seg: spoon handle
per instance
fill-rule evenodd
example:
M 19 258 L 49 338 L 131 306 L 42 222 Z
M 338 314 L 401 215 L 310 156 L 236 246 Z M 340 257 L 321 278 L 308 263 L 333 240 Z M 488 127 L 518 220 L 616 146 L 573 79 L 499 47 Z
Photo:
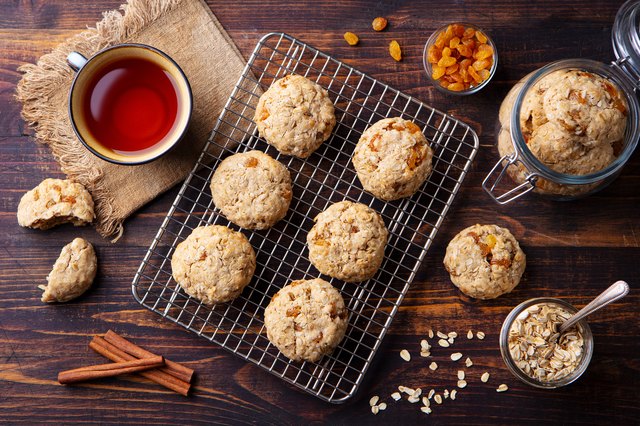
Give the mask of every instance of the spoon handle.
M 591 302 L 580 310 L 566 321 L 559 327 L 559 333 L 561 334 L 587 316 L 607 305 L 627 295 L 629 291 L 629 285 L 624 281 L 617 281 L 604 291 Z

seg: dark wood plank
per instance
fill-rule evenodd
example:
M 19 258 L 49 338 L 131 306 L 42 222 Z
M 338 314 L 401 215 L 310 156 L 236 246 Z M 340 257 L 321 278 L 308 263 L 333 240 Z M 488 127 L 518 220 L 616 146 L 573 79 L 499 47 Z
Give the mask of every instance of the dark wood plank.
M 640 274 L 640 229 L 637 210 L 640 203 L 640 158 L 636 153 L 612 186 L 589 198 L 563 204 L 531 196 L 509 206 L 496 206 L 479 186 L 496 159 L 495 141 L 497 108 L 510 87 L 525 74 L 551 61 L 576 56 L 608 61 L 614 58 L 609 37 L 614 16 L 622 1 L 577 1 L 450 2 L 418 1 L 366 2 L 304 1 L 293 4 L 274 0 L 242 2 L 207 1 L 246 58 L 263 33 L 283 30 L 411 95 L 470 123 L 479 133 L 482 146 L 468 176 L 357 395 L 344 405 L 329 405 L 307 395 L 139 306 L 131 295 L 130 282 L 177 191 L 177 187 L 140 210 L 128 222 L 125 237 L 115 245 L 102 240 L 92 229 L 63 226 L 43 233 L 18 227 L 15 212 L 21 195 L 46 177 L 62 175 L 46 148 L 32 142 L 13 95 L 20 74 L 15 69 L 51 50 L 56 44 L 99 19 L 101 11 L 119 7 L 120 1 L 66 2 L 61 0 L 9 1 L 0 1 L 0 232 L 3 237 L 0 252 L 0 420 L 9 423 L 51 422 L 62 418 L 65 423 L 250 423 L 298 424 L 308 422 L 355 424 L 432 422 L 438 424 L 519 424 L 523 423 L 628 424 L 638 423 L 637 389 L 640 382 L 640 296 L 635 288 Z M 627 279 L 632 285 L 632 293 L 614 306 L 596 313 L 590 321 L 597 347 L 590 368 L 579 381 L 563 389 L 551 391 L 531 389 L 510 376 L 499 355 L 497 337 L 503 319 L 513 306 L 528 298 L 546 295 L 561 297 L 581 307 L 615 279 Z M 528 257 L 527 271 L 521 284 L 513 293 L 485 303 L 463 296 L 451 284 L 441 263 L 447 243 L 460 229 L 474 223 L 495 223 L 509 227 L 520 241 Z M 424 41 L 436 27 L 453 20 L 471 21 L 488 29 L 498 46 L 500 67 L 490 86 L 477 95 L 460 98 L 447 97 L 430 86 L 420 63 Z M 60 370 L 104 361 L 86 347 L 92 336 L 111 328 L 150 350 L 195 368 L 198 374 L 194 394 L 186 399 L 133 376 L 65 388 L 54 380 Z M 487 332 L 485 341 L 459 339 L 454 347 L 475 361 L 468 373 L 469 386 L 426 418 L 416 403 L 392 402 L 389 397 L 398 385 L 452 390 L 457 368 L 447 359 L 452 350 L 432 350 L 440 369 L 430 372 L 427 361 L 417 356 L 420 340 L 431 329 Z M 79 300 L 58 307 L 41 304 L 37 285 L 43 283 L 62 246 L 77 235 L 94 242 L 101 263 L 95 286 Z M 387 45 L 392 38 L 401 42 L 405 58 L 400 64 L 388 58 Z M 369 411 L 368 399 L 378 394 L 390 404 L 387 410 L 374 417 Z M 380 14 L 390 19 L 389 29 L 379 34 L 369 30 L 370 21 Z M 358 32 L 362 41 L 358 47 L 347 47 L 341 35 L 346 31 Z M 401 360 L 397 353 L 406 347 L 415 355 L 409 364 Z M 498 383 L 508 383 L 511 389 L 502 395 L 495 392 Z M 483 370 L 492 373 L 487 385 L 478 380 Z

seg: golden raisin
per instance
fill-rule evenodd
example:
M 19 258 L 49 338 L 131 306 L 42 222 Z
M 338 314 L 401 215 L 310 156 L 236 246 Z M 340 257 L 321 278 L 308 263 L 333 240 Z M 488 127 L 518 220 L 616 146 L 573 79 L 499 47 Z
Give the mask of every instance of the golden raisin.
M 296 317 L 300 314 L 301 310 L 301 307 L 299 306 L 294 306 L 292 307 L 287 309 L 286 314 L 287 317 Z
M 402 57 L 401 49 L 399 44 L 396 40 L 392 40 L 389 45 L 389 52 L 392 58 L 397 61 L 401 61 Z
M 494 248 L 497 242 L 495 235 L 491 234 L 489 234 L 486 238 L 486 243 L 489 248 L 492 249 Z
M 437 48 L 435 44 L 429 47 L 428 52 L 427 59 L 429 63 L 436 64 L 440 59 L 442 55 L 441 56 L 441 51 Z
M 382 17 L 377 17 L 373 20 L 372 25 L 372 27 L 374 31 L 383 31 L 386 27 L 388 22 L 386 18 Z
M 250 168 L 255 168 L 258 164 L 259 163 L 257 158 L 253 157 L 249 157 L 245 163 L 245 167 Z
M 475 34 L 476 39 L 481 43 L 487 43 L 488 39 L 487 38 L 482 32 L 478 31 L 476 31 Z
M 447 86 L 448 89 L 452 91 L 460 91 L 464 90 L 464 86 L 463 83 L 459 82 L 455 82 L 457 83 L 452 83 Z
M 359 41 L 359 37 L 355 34 L 351 32 L 345 32 L 343 38 L 344 36 L 345 41 L 350 45 L 353 46 L 357 45 Z
M 432 78 L 435 80 L 439 80 L 444 74 L 445 76 L 446 68 L 438 65 L 434 65 L 432 69 Z

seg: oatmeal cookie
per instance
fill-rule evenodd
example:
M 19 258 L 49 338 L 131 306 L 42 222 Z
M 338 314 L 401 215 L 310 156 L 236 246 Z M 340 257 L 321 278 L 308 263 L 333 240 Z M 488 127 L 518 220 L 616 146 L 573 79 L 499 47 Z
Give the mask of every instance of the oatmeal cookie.
M 292 197 L 292 187 L 290 174 L 286 167 L 266 154 L 259 151 L 250 151 L 230 156 L 220 163 L 211 180 L 211 191 L 214 203 L 230 221 L 244 228 L 261 230 L 269 228 L 283 218 L 287 213 Z
M 420 128 L 412 122 L 401 118 L 388 118 L 379 121 L 367 129 L 362 135 L 355 149 L 352 160 L 363 188 L 378 198 L 389 201 L 410 196 L 415 193 L 431 173 L 433 152 Z
M 212 225 L 195 228 L 189 236 L 177 246 L 171 260 L 171 265 L 174 278 L 186 293 L 208 305 L 230 301 L 239 295 L 252 278 L 255 270 L 256 262 L 255 252 L 246 237 L 241 233 L 220 225 Z
M 66 302 L 76 298 L 84 293 L 92 284 L 97 272 L 97 260 L 94 248 L 90 243 L 81 238 L 76 238 L 70 243 L 64 246 L 50 273 L 47 277 L 47 286 L 41 285 L 37 287 L 44 291 L 41 298 L 41 302 Z
M 526 263 L 526 257 L 515 238 L 506 228 L 502 228 L 496 225 L 483 225 L 477 224 L 463 230 L 452 239 L 447 248 L 444 263 L 446 269 L 450 274 L 451 280 L 462 292 L 471 297 L 482 299 L 491 299 L 512 291 L 518 284 L 525 269 Z
M 92 222 L 95 217 L 93 200 L 90 194 L 81 184 L 67 180 L 49 178 L 42 181 L 38 186 L 24 194 L 19 203 L 17 214 L 19 226 L 45 230 L 63 223 L 72 223 L 76 226 L 85 225 Z
M 315 218 L 315 224 L 307 235 L 307 243 L 309 247 L 309 261 L 322 273 L 349 282 L 359 282 L 369 279 L 374 276 L 383 261 L 385 246 L 387 242 L 388 232 L 382 219 L 376 211 L 363 204 L 343 201 L 332 205 Z
M 283 154 L 306 158 L 318 148 L 324 141 L 328 139 L 336 123 L 334 106 L 329 97 L 328 92 L 319 85 L 299 75 L 289 75 L 274 82 L 271 86 L 259 99 L 254 118 L 261 136 Z
M 348 313 L 343 299 L 338 290 L 322 279 L 315 279 L 294 281 L 277 292 L 273 297 L 265 310 L 264 321 L 269 341 L 275 345 L 285 356 L 294 361 L 303 361 L 316 362 L 326 355 L 331 353 L 344 337 L 348 323 Z

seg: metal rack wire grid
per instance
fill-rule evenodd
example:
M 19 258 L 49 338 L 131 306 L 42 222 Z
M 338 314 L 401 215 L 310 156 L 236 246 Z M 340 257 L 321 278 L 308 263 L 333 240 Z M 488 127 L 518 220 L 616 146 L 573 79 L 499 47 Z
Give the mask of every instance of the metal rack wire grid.
M 343 402 L 354 395 L 418 270 L 478 150 L 478 137 L 469 126 L 406 95 L 284 33 L 271 33 L 259 41 L 227 103 L 195 167 L 184 183 L 143 260 L 132 284 L 133 295 L 140 304 L 294 385 L 324 400 L 335 403 Z M 389 231 L 389 240 L 382 266 L 374 278 L 362 283 L 347 283 L 326 277 L 343 295 L 349 311 L 349 325 L 344 339 L 332 354 L 315 363 L 294 363 L 281 354 L 267 339 L 263 321 L 264 310 L 275 293 L 292 280 L 317 277 L 320 273 L 308 262 L 305 240 L 316 215 L 333 203 L 345 199 L 369 205 L 381 214 Z M 207 306 L 185 294 L 172 278 L 170 260 L 176 246 L 196 228 L 208 224 L 220 224 L 245 233 L 257 253 L 256 275 L 240 296 L 230 303 Z M 421 126 L 434 151 L 433 171 L 421 189 L 410 198 L 385 203 L 364 191 L 350 162 L 352 153 L 362 132 L 375 121 L 398 115 Z M 289 168 L 293 182 L 293 199 L 287 216 L 269 230 L 253 232 L 239 228 L 225 219 L 212 203 L 209 186 L 211 177 L 218 163 L 229 155 L 255 149 L 268 153 Z M 337 124 L 330 138 L 306 160 L 282 155 L 259 137 L 253 117 L 259 96 L 276 80 L 288 74 L 301 74 L 326 88 L 336 108 Z

